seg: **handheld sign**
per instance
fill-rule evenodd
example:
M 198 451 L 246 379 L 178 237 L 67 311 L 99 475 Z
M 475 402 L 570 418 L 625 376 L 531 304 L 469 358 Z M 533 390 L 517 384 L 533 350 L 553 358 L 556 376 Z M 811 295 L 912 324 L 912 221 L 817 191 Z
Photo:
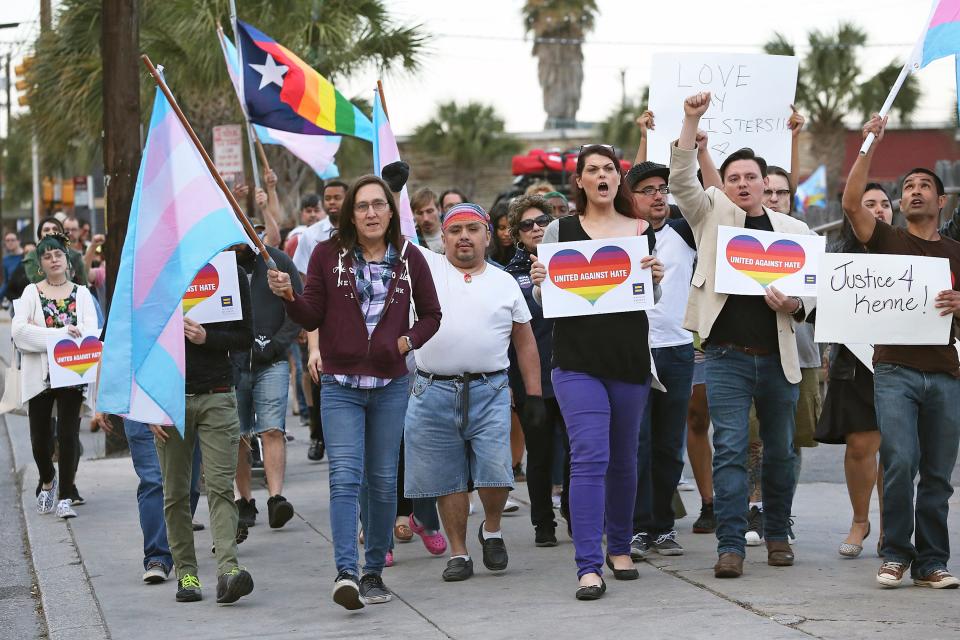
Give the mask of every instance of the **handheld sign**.
M 641 259 L 649 254 L 649 244 L 645 236 L 628 237 L 558 243 L 541 244 L 538 248 L 538 260 L 547 267 L 547 276 L 541 287 L 544 317 L 560 317 L 603 314 L 648 309 L 654 306 L 652 276 L 650 270 L 641 268 Z
M 242 311 L 239 294 L 238 271 L 235 251 L 225 251 L 218 254 L 205 266 L 199 271 L 185 293 L 182 304 L 184 316 L 201 324 L 230 321 L 242 319 Z
M 778 233 L 720 225 L 717 230 L 716 277 L 715 289 L 717 293 L 745 295 L 764 295 L 768 286 L 773 285 L 785 295 L 814 297 L 817 293 L 817 269 L 820 257 L 825 252 L 825 238 L 815 235 Z
M 649 131 L 648 159 L 669 165 L 671 142 L 679 138 L 683 117 L 683 103 L 686 98 L 699 92 L 710 91 L 712 95 L 710 106 L 700 122 L 700 128 L 707 132 L 711 156 L 718 167 L 728 155 L 744 147 L 750 147 L 770 164 L 791 170 L 791 133 L 787 126 L 795 96 L 798 73 L 797 57 L 720 53 L 671 53 L 653 55 L 649 100 L 649 108 L 656 116 L 656 129 Z
M 92 383 L 96 382 L 97 372 L 102 354 L 102 343 L 95 334 L 72 339 L 65 331 L 62 335 L 53 335 L 47 338 L 47 352 L 50 383 L 51 388 L 58 388 Z
M 937 293 L 952 288 L 949 261 L 943 258 L 897 255 L 827 253 L 820 260 L 815 338 L 817 342 L 863 343 L 885 345 L 948 345 L 952 320 L 952 315 L 942 316 L 934 305 Z

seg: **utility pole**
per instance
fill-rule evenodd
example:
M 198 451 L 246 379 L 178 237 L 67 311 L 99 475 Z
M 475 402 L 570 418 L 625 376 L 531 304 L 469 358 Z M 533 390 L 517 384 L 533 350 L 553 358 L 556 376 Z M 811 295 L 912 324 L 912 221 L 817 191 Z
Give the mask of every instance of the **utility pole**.
M 626 81 L 625 83 L 626 69 L 620 69 L 621 91 L 621 109 L 625 109 L 627 104 Z

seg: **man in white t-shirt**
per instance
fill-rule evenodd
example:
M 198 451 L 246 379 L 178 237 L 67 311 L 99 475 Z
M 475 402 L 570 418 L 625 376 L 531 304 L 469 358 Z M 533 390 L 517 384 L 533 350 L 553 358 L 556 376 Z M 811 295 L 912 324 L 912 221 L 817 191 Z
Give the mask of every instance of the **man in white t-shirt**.
M 287 235 L 284 245 L 284 251 L 289 257 L 293 258 L 301 236 L 306 230 L 310 226 L 326 217 L 326 215 L 320 203 L 320 196 L 315 193 L 308 193 L 302 197 L 299 216 L 300 224 L 292 229 Z
M 694 351 L 692 333 L 682 327 L 697 253 L 692 231 L 684 219 L 670 219 L 670 208 L 667 202 L 669 167 L 646 160 L 632 167 L 626 177 L 626 184 L 631 191 L 638 214 L 650 223 L 656 234 L 656 254 L 665 266 L 665 275 L 660 284 L 662 294 L 656 306 L 648 312 L 650 345 L 658 377 L 667 391 L 652 390 L 640 434 L 638 453 L 638 485 L 634 516 L 634 535 L 631 545 L 631 556 L 639 560 L 652 550 L 662 555 L 683 555 L 684 549 L 676 539 L 672 501 L 683 467 L 683 446 L 688 406 L 693 383 Z
M 444 317 L 437 335 L 416 351 L 417 370 L 405 423 L 405 496 L 412 498 L 437 497 L 440 514 L 450 545 L 451 557 L 443 574 L 444 581 L 463 581 L 473 575 L 473 564 L 465 544 L 469 502 L 467 488 L 477 488 L 486 515 L 478 533 L 486 568 L 495 572 L 507 569 L 508 557 L 500 529 L 500 516 L 514 481 L 510 445 L 511 418 L 508 379 L 508 347 L 512 341 L 527 394 L 524 406 L 524 424 L 542 424 L 545 414 L 541 393 L 539 354 L 530 324 L 531 316 L 515 278 L 485 262 L 485 250 L 490 239 L 490 220 L 486 212 L 476 204 L 456 204 L 444 214 L 442 225 L 445 256 L 420 247 L 431 270 Z

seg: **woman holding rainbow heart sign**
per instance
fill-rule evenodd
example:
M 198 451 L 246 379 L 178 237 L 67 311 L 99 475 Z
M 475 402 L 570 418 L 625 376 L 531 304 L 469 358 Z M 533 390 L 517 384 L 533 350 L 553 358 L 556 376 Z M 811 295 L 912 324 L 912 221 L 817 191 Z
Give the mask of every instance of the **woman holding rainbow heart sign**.
M 20 371 L 20 402 L 28 404 L 28 411 L 33 454 L 41 479 L 37 491 L 37 509 L 40 514 L 51 513 L 55 507 L 58 518 L 71 518 L 77 515 L 72 506 L 80 413 L 86 391 L 86 385 L 50 388 L 47 342 L 51 335 L 78 337 L 97 332 L 97 316 L 92 297 L 88 289 L 72 282 L 68 270 L 68 254 L 66 238 L 58 233 L 44 236 L 38 244 L 36 252 L 43 280 L 27 286 L 21 299 L 22 306 L 14 317 L 11 330 L 14 343 L 22 355 Z M 52 464 L 53 440 L 51 416 L 55 402 L 58 415 L 59 479 Z
M 564 317 L 555 319 L 552 382 L 568 432 L 571 452 L 570 511 L 579 581 L 577 600 L 597 600 L 607 591 L 602 576 L 603 555 L 600 542 L 605 532 L 607 537 L 606 563 L 618 580 L 635 580 L 639 575 L 630 556 L 637 469 L 637 440 L 652 380 L 647 317 L 643 310 L 618 313 Z M 635 216 L 631 199 L 625 188 L 622 170 L 612 147 L 605 145 L 586 145 L 580 150 L 573 187 L 579 214 L 551 222 L 545 233 L 543 243 L 577 241 L 647 235 L 651 252 L 656 240 L 651 226 Z M 652 255 L 642 259 L 641 267 L 651 269 L 655 285 L 663 278 L 663 265 Z M 538 261 L 531 266 L 531 279 L 538 289 L 547 276 L 546 266 Z

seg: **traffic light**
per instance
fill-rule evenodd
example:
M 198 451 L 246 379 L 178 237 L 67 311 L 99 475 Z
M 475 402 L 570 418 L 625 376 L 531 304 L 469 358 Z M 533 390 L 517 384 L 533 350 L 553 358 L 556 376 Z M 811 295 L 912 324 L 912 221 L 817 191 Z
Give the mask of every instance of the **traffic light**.
M 14 69 L 17 79 L 15 86 L 20 95 L 18 97 L 18 102 L 21 107 L 25 107 L 29 106 L 29 100 L 32 86 L 27 79 L 26 75 L 35 62 L 34 56 L 28 56 L 23 58 L 20 64 L 16 65 Z

